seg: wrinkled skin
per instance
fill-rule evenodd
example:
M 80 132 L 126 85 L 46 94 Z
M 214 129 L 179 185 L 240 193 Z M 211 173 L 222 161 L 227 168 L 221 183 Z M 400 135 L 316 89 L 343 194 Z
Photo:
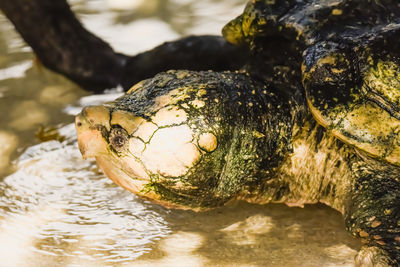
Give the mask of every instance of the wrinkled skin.
M 397 1 L 325 1 L 321 0 L 297 1 L 265 1 L 250 1 L 242 15 L 226 25 L 223 31 L 225 38 L 233 44 L 247 46 L 251 52 L 247 66 L 239 72 L 205 72 L 171 71 L 159 74 L 134 86 L 125 96 L 103 106 L 87 107 L 76 118 L 79 146 L 84 157 L 96 157 L 98 164 L 111 179 L 128 190 L 166 206 L 198 210 L 219 206 L 233 199 L 241 199 L 255 203 L 279 202 L 294 205 L 322 202 L 343 213 L 347 229 L 365 244 L 355 259 L 358 266 L 399 266 L 400 259 L 400 143 L 398 139 L 400 98 L 400 48 L 398 42 L 400 35 L 400 8 Z

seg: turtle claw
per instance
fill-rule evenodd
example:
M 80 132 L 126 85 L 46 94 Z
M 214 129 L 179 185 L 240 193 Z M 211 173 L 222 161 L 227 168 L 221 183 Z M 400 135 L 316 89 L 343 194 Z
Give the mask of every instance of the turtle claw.
M 395 266 L 394 262 L 393 261 L 384 250 L 375 246 L 371 247 L 362 247 L 358 254 L 355 257 L 355 266 L 358 267 L 382 267 Z

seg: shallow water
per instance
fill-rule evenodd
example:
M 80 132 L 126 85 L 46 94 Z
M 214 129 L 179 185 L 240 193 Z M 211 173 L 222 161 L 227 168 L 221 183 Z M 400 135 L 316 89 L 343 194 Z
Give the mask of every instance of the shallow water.
M 353 266 L 353 257 L 361 245 L 345 231 L 342 218 L 336 211 L 322 205 L 311 205 L 304 208 L 289 208 L 283 205 L 253 205 L 242 202 L 231 203 L 225 207 L 202 213 L 166 209 L 140 199 L 116 186 L 101 173 L 92 161 L 84 161 L 77 148 L 72 115 L 83 106 L 112 98 L 119 94 L 115 89 L 107 95 L 92 96 L 67 80 L 43 68 L 36 61 L 31 51 L 14 31 L 12 25 L 0 14 L 0 126 L 0 266 L 215 266 Z M 143 0 L 97 0 L 83 1 L 75 0 L 70 2 L 87 27 L 111 43 L 116 50 L 131 54 L 146 50 L 164 41 L 190 34 L 218 34 L 223 24 L 241 12 L 245 1 Z

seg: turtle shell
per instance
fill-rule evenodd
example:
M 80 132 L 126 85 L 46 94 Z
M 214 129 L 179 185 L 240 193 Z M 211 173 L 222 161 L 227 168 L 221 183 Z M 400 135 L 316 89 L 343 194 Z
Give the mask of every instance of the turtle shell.
M 377 26 L 382 25 L 387 25 L 397 20 L 400 14 L 398 1 L 394 0 L 369 1 L 365 0 L 251 0 L 247 4 L 243 13 L 235 19 L 231 21 L 223 28 L 222 33 L 226 40 L 236 45 L 245 44 L 252 46 L 260 46 L 260 44 L 254 43 L 254 39 L 265 37 L 283 37 L 285 42 L 292 42 L 301 48 L 302 45 L 306 46 L 310 46 L 320 41 L 334 40 L 339 41 L 348 38 L 353 38 L 359 35 L 361 31 L 370 31 Z M 348 33 L 343 36 L 343 32 Z
M 277 18 L 284 13 L 294 4 L 294 0 L 288 1 L 269 1 L 265 0 L 261 1 L 254 0 L 248 2 L 243 13 L 225 26 L 222 31 L 223 35 L 227 41 L 235 45 L 250 44 L 256 36 L 264 36 L 269 34 L 273 31 L 278 30 L 277 22 Z
M 290 66 L 290 72 L 302 72 L 302 82 L 309 107 L 316 120 L 341 140 L 377 157 L 400 166 L 400 45 L 395 40 L 400 40 L 400 6 L 397 0 L 385 0 L 377 1 L 355 0 L 252 0 L 247 5 L 243 13 L 224 27 L 223 36 L 232 44 L 249 46 L 258 60 L 254 60 L 249 63 L 248 69 L 255 72 L 259 69 L 269 70 L 268 66 L 277 63 Z M 297 76 L 293 75 L 287 82 L 295 85 Z M 272 47 L 268 44 L 272 41 L 282 42 Z M 283 61 L 273 60 L 279 57 L 284 57 Z M 291 50 L 290 54 L 283 50 Z M 268 72 L 264 78 L 272 74 Z M 266 61 L 264 65 L 259 61 Z

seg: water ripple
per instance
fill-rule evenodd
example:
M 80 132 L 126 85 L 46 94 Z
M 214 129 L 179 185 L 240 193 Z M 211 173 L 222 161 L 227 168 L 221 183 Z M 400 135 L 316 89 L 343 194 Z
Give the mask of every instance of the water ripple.
M 23 238 L 13 237 L 22 240 L 30 236 L 29 241 L 36 252 L 49 255 L 76 257 L 78 254 L 86 259 L 102 260 L 106 262 L 118 262 L 135 259 L 150 249 L 148 245 L 170 233 L 167 223 L 160 216 L 159 211 L 154 211 L 145 206 L 145 202 L 116 186 L 98 170 L 92 162 L 82 160 L 73 137 L 69 136 L 63 143 L 56 141 L 50 141 L 28 148 L 17 163 L 17 171 L 3 180 L 0 184 L 0 192 L 5 192 L 0 197 L 0 217 L 3 217 L 1 228 L 2 233 L 15 233 L 25 229 Z M 60 132 L 68 133 L 73 130 L 71 125 L 67 125 Z M 31 222 L 39 219 L 37 223 Z M 25 226 L 30 223 L 30 228 Z

